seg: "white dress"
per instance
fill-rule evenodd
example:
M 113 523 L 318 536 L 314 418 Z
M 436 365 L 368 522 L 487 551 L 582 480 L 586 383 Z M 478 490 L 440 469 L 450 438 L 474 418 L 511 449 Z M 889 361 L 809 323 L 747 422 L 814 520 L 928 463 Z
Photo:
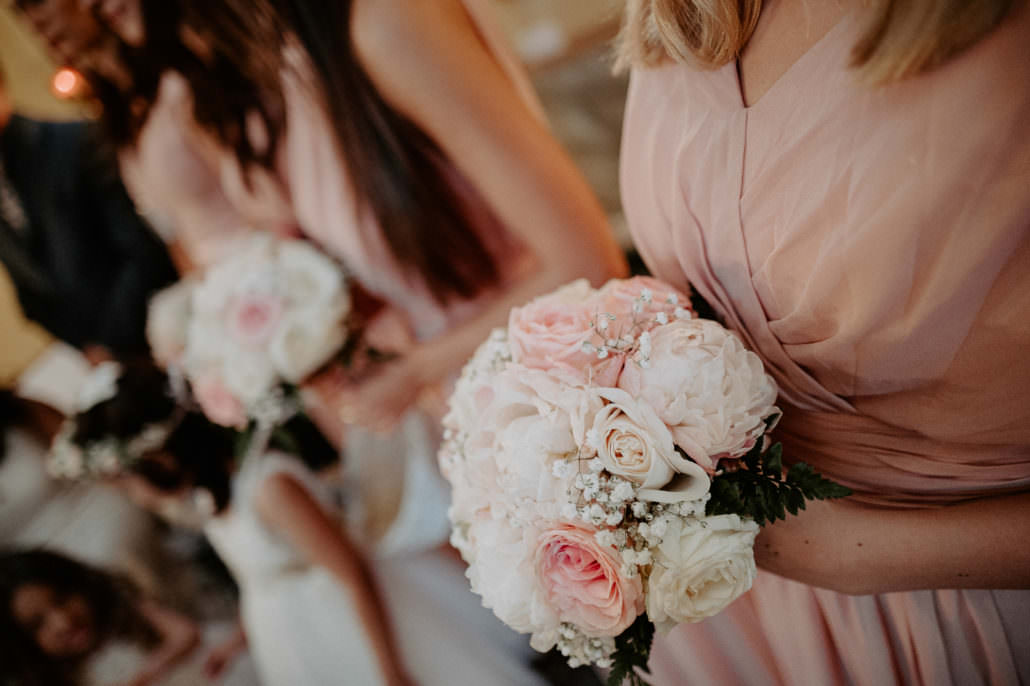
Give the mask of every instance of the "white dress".
M 261 686 L 253 662 L 247 654 L 240 655 L 230 664 L 216 682 L 210 682 L 204 671 L 204 666 L 210 651 L 232 631 L 232 625 L 221 623 L 204 627 L 201 645 L 196 649 L 162 679 L 154 683 L 154 686 L 198 686 L 209 683 L 217 683 L 221 686 Z M 88 663 L 84 677 L 85 686 L 115 686 L 126 683 L 135 676 L 147 659 L 147 653 L 136 645 L 123 641 L 111 641 Z
M 155 580 L 149 570 L 157 558 L 153 544 L 153 529 L 150 518 L 143 516 L 118 490 L 93 483 L 64 483 L 51 480 L 46 474 L 45 463 L 48 447 L 26 431 L 15 426 L 0 437 L 6 443 L 6 454 L 0 465 L 0 545 L 19 548 L 45 547 L 94 565 L 128 574 L 146 587 L 151 587 Z
M 310 564 L 285 540 L 265 525 L 255 506 L 255 498 L 262 484 L 273 475 L 285 473 L 293 477 L 328 507 L 325 488 L 295 459 L 273 453 L 248 459 L 235 479 L 230 507 L 225 513 L 211 520 L 204 528 L 209 540 L 233 574 L 240 588 L 240 613 L 252 656 L 265 686 L 336 686 L 343 683 L 374 685 L 384 683 L 371 643 L 357 618 L 356 606 L 348 591 L 324 568 Z
M 263 481 L 273 474 L 286 473 L 297 479 L 332 514 L 330 487 L 322 483 L 296 459 L 273 453 L 247 460 L 236 478 L 230 509 L 205 525 L 207 536 L 239 582 L 241 614 L 252 655 L 265 686 L 375 685 L 383 682 L 378 665 L 352 598 L 334 578 L 320 568 L 311 566 L 263 523 L 252 502 Z M 542 686 L 545 682 L 528 667 L 533 653 L 526 640 L 501 624 L 469 590 L 462 563 L 439 549 L 375 559 L 372 567 L 407 671 L 420 686 L 451 686 L 465 683 L 480 686 Z

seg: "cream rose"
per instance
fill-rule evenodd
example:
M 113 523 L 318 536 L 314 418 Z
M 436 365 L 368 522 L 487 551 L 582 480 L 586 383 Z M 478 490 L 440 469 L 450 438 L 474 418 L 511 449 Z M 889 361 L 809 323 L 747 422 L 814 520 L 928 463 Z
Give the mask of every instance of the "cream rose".
M 178 361 L 184 353 L 187 345 L 187 331 L 192 311 L 192 302 L 194 282 L 188 279 L 184 279 L 154 295 L 149 302 L 146 326 L 146 337 L 154 358 L 159 364 L 167 366 Z
M 268 346 L 268 355 L 271 363 L 282 378 L 288 382 L 298 384 L 329 361 L 335 353 L 342 348 L 346 340 L 347 331 L 339 319 L 334 325 L 327 322 L 316 322 L 294 316 L 290 320 L 279 327 Z
M 708 492 L 710 481 L 704 470 L 696 464 L 684 458 L 676 452 L 671 433 L 652 408 L 644 403 L 637 403 L 625 390 L 609 388 L 590 391 L 606 403 L 595 415 L 588 436 L 588 443 L 597 453 L 607 471 L 636 483 L 642 489 L 637 493 L 642 498 L 663 502 L 698 499 Z
M 656 328 L 651 334 L 651 351 L 646 366 L 635 362 L 628 363 L 617 385 L 653 408 L 672 433 L 675 443 L 695 461 L 710 470 L 714 470 L 720 457 L 740 457 L 749 450 L 766 430 L 766 420 L 780 412 L 775 404 L 777 391 L 774 381 L 766 373 L 758 356 L 746 349 L 737 337 L 716 322 L 698 319 L 686 321 L 678 321 Z
M 753 547 L 759 528 L 753 521 L 741 519 L 738 515 L 720 515 L 697 520 L 673 519 L 660 545 L 652 550 L 654 561 L 648 582 L 647 605 L 648 618 L 665 633 L 677 624 L 697 622 L 717 614 L 751 588 L 756 572 Z

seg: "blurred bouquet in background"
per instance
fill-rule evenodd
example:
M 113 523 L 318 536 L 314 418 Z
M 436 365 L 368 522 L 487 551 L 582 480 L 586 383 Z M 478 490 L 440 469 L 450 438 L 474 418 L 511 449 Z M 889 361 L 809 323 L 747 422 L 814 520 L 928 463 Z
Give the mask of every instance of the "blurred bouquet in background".
M 468 563 L 471 585 L 498 617 L 514 629 L 531 635 L 532 646 L 543 652 L 557 646 L 573 665 L 592 664 L 612 669 L 610 683 L 639 680 L 635 667 L 646 668 L 653 631 L 714 616 L 750 588 L 756 572 L 752 547 L 761 524 L 801 510 L 807 498 L 840 497 L 848 492 L 799 463 L 784 474 L 778 446 L 769 446 L 766 436 L 778 421 L 777 390 L 758 357 L 717 322 L 695 318 L 684 295 L 651 278 L 612 281 L 597 291 L 581 280 L 511 312 L 508 328 L 496 330 L 466 366 L 451 399 L 440 457 L 442 471 L 452 485 L 452 541 Z
M 244 429 L 252 419 L 260 423 L 276 423 L 290 413 L 291 394 L 287 391 L 337 356 L 347 343 L 351 299 L 342 267 L 307 242 L 257 233 L 238 240 L 229 258 L 208 269 L 200 279 L 187 279 L 157 294 L 151 301 L 147 329 L 149 342 L 156 360 L 170 370 L 177 370 L 189 383 L 194 398 L 209 419 L 221 425 Z

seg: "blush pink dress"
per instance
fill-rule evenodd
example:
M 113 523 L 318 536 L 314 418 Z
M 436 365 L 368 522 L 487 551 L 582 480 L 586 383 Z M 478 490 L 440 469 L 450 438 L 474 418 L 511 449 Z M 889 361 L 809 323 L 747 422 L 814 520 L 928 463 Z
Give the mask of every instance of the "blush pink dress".
M 983 41 L 933 73 L 882 88 L 861 86 L 846 65 L 860 26 L 856 17 L 847 17 L 810 50 L 755 105 L 744 107 L 735 64 L 707 72 L 676 64 L 633 73 L 622 145 L 622 194 L 631 232 L 653 274 L 679 287 L 693 286 L 764 360 L 780 387 L 784 417 L 779 433 L 787 451 L 855 490 L 855 499 L 887 508 L 934 508 L 985 496 L 1030 491 L 1030 93 L 1030 11 L 1024 8 Z M 651 663 L 656 684 L 1030 684 L 1030 591 L 938 590 L 849 597 L 760 572 L 752 591 L 715 619 L 679 627 L 656 642 Z
M 201 269 L 218 261 L 225 253 L 233 238 L 251 229 L 251 218 L 244 218 L 223 190 L 219 174 L 218 152 L 192 122 L 192 98 L 187 81 L 178 73 L 168 72 L 162 78 L 157 98 L 135 147 L 121 151 L 120 162 L 123 179 L 136 205 L 161 234 L 164 241 L 178 243 L 194 266 Z M 277 211 L 273 221 L 282 221 L 282 214 Z
M 321 102 L 305 55 L 299 48 L 287 48 L 288 69 L 283 78 L 288 127 L 280 149 L 278 184 L 266 181 L 256 193 L 247 188 L 234 157 L 222 157 L 222 185 L 241 213 L 267 217 L 274 205 L 287 206 L 301 232 L 346 265 L 366 289 L 400 311 L 408 321 L 415 339 L 423 340 L 440 334 L 453 324 L 476 313 L 483 302 L 456 302 L 443 305 L 433 299 L 424 285 L 391 257 L 381 228 L 371 215 L 359 211 L 359 203 L 351 192 L 348 169 L 334 142 L 336 134 Z M 490 251 L 504 262 L 501 272 L 512 279 L 528 266 L 529 258 L 496 218 L 470 182 L 449 161 L 441 160 L 439 172 L 451 180 L 464 204 L 464 210 Z M 532 114 L 543 119 L 543 113 L 526 74 L 494 22 L 487 0 L 462 0 L 481 40 L 521 96 Z M 278 203 L 273 197 L 276 184 L 279 190 Z

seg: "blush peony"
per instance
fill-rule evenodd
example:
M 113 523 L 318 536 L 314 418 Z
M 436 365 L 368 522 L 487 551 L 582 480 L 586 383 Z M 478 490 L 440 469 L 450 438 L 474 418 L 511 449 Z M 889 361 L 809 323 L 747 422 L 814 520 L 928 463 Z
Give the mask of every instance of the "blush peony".
M 714 470 L 720 457 L 740 457 L 749 450 L 767 429 L 766 421 L 780 413 L 775 405 L 777 390 L 774 381 L 765 372 L 759 357 L 746 349 L 736 336 L 715 322 L 698 319 L 674 322 L 656 329 L 651 334 L 651 351 L 646 367 L 635 362 L 628 364 L 619 380 L 618 386 L 652 407 L 671 431 L 676 444 L 696 462 L 709 470 Z

